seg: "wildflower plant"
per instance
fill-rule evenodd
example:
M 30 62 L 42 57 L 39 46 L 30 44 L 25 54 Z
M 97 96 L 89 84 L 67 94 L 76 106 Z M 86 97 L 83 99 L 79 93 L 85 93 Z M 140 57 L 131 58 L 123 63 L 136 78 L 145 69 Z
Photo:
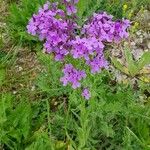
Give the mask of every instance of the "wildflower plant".
M 39 40 L 43 41 L 44 52 L 53 55 L 55 61 L 60 61 L 64 65 L 63 72 L 64 76 L 60 80 L 63 84 L 65 86 L 69 84 L 71 85 L 73 89 L 82 88 L 83 90 L 81 95 L 86 99 L 90 99 L 91 95 L 89 87 L 88 87 L 81 82 L 83 79 L 88 78 L 88 69 L 93 74 L 100 73 L 102 69 L 108 67 L 108 62 L 105 58 L 104 54 L 105 44 L 108 43 L 118 43 L 122 40 L 128 37 L 128 33 L 127 30 L 130 25 L 130 21 L 125 19 L 114 21 L 112 15 L 109 15 L 105 12 L 98 13 L 94 13 L 89 20 L 85 22 L 83 26 L 78 26 L 78 20 L 76 4 L 78 3 L 78 0 L 64 0 L 60 3 L 52 3 L 48 2 L 41 8 L 39 8 L 38 14 L 33 14 L 33 17 L 29 20 L 29 24 L 27 26 L 27 32 L 34 36 L 38 36 Z M 76 68 L 78 63 L 80 64 L 80 68 Z

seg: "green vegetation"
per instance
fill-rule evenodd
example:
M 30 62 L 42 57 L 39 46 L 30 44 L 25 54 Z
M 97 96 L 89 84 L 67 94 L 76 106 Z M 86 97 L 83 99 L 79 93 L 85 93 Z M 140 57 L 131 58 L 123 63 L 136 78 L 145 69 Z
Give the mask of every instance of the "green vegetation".
M 150 63 L 150 59 L 149 52 L 145 52 L 138 61 L 134 60 L 129 48 L 128 47 L 124 50 L 127 66 L 123 65 L 114 57 L 109 58 L 113 66 L 128 76 L 131 81 L 132 77 L 137 79 L 137 85 L 131 83 L 118 83 L 113 73 L 108 70 L 104 70 L 99 74 L 95 76 L 91 76 L 90 80 L 85 80 L 86 84 L 91 86 L 92 99 L 87 101 L 82 98 L 79 90 L 74 91 L 67 87 L 63 87 L 59 80 L 62 74 L 61 70 L 62 64 L 58 62 L 53 62 L 51 56 L 42 53 L 42 49 L 40 43 L 34 38 L 26 33 L 26 26 L 29 19 L 46 0 L 25 0 L 15 1 L 10 0 L 0 4 L 0 8 L 5 7 L 8 14 L 3 16 L 2 21 L 0 19 L 0 149 L 9 150 L 150 150 L 150 82 L 144 82 L 144 80 L 140 80 L 142 73 L 140 72 L 144 67 Z M 127 15 L 131 12 L 134 14 L 142 6 L 147 9 L 149 1 L 145 0 L 133 0 L 129 1 L 113 0 L 111 2 L 107 0 L 80 0 L 78 5 L 79 9 L 78 16 L 83 20 L 92 14 L 93 11 L 103 10 L 113 14 L 117 19 Z M 123 7 L 124 3 L 128 5 L 128 12 L 124 15 Z M 5 34 L 8 34 L 10 40 L 8 45 L 5 41 Z M 30 60 L 27 56 L 34 52 L 35 57 Z M 23 70 L 16 71 L 17 66 L 21 66 Z M 6 27 L 1 26 L 5 21 L 7 23 Z M 28 68 L 34 64 L 32 68 Z

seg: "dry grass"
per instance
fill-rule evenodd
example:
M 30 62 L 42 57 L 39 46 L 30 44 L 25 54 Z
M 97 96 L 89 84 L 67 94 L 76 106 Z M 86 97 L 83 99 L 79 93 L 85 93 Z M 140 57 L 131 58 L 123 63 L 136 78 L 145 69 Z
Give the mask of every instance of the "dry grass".
M 35 53 L 30 51 L 29 48 L 23 48 L 19 46 L 14 46 L 13 42 L 10 40 L 9 33 L 6 22 L 6 18 L 8 14 L 8 6 L 9 2 L 5 0 L 0 0 L 0 46 L 0 54 L 4 52 L 4 55 L 8 56 L 0 65 L 4 64 L 6 72 L 5 83 L 1 88 L 0 90 L 4 92 L 10 92 L 16 95 L 23 91 L 27 91 L 27 94 L 30 94 L 32 98 L 33 97 L 35 88 L 34 81 L 41 67 L 38 61 Z M 0 60 L 3 56 L 0 55 Z

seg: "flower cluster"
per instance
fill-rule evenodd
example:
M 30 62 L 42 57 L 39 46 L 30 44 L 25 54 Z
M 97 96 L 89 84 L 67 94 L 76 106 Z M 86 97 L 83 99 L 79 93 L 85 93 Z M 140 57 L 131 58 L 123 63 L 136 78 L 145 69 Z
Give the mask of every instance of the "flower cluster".
M 87 64 L 91 67 L 91 73 L 96 74 L 94 73 L 99 73 L 100 72 L 102 68 L 107 68 L 108 67 L 108 63 L 103 54 L 97 54 L 94 58 L 88 61 L 87 60 Z
M 124 20 L 120 21 L 116 21 L 114 27 L 115 31 L 114 29 L 114 41 L 117 43 L 121 41 L 123 39 L 128 37 L 129 35 L 127 31 L 127 29 L 130 25 L 130 24 L 129 20 L 122 19 Z
M 102 68 L 106 68 L 108 63 L 107 62 L 104 57 L 103 51 L 104 47 L 104 45 L 101 41 L 100 39 L 96 39 L 95 37 L 87 38 L 83 38 L 77 37 L 76 40 L 72 41 L 72 48 L 71 53 L 73 57 L 73 58 L 77 59 L 75 58 L 84 58 L 86 60 L 86 64 L 90 66 L 91 70 L 91 74 L 92 72 L 93 74 L 100 71 Z
M 75 89 L 81 86 L 80 82 L 78 81 L 81 81 L 84 77 L 85 79 L 86 75 L 85 71 L 75 69 L 72 64 L 66 64 L 63 70 L 64 75 L 60 80 L 63 84 L 65 86 L 70 83 L 71 83 L 73 89 Z
M 89 66 L 93 74 L 100 72 L 102 68 L 107 68 L 108 63 L 104 56 L 104 50 L 105 46 L 104 43 L 109 42 L 113 42 L 118 43 L 123 39 L 128 37 L 128 33 L 127 30 L 130 25 L 129 21 L 124 19 L 116 21 L 113 21 L 113 16 L 109 15 L 105 12 L 96 14 L 96 13 L 92 16 L 90 20 L 82 27 L 84 28 L 79 27 L 75 21 L 76 15 L 77 10 L 75 6 L 78 2 L 78 0 L 64 0 L 60 3 L 66 6 L 66 11 L 58 8 L 58 3 L 51 3 L 47 2 L 43 7 L 39 9 L 38 13 L 33 15 L 33 17 L 31 18 L 27 27 L 28 33 L 34 36 L 38 36 L 41 41 L 44 41 L 44 48 L 46 53 L 52 53 L 57 61 L 63 61 L 67 55 L 71 56 L 75 59 L 80 59 L 84 60 L 84 63 Z M 77 89 L 75 88 L 81 87 L 81 83 L 80 83 L 82 79 L 86 78 L 86 74 L 85 71 L 76 69 L 74 67 L 72 64 L 65 64 L 63 71 L 64 76 L 60 79 L 64 86 L 71 84 L 72 88 Z M 88 88 L 84 88 L 82 95 L 85 99 L 90 99 L 91 95 Z M 74 33 L 75 29 L 79 29 L 79 33 L 78 37 L 75 32 Z
M 40 40 L 44 40 L 45 43 L 44 44 L 45 51 L 48 53 L 53 53 L 55 56 L 55 60 L 61 60 L 69 53 L 68 48 L 70 47 L 69 40 L 71 39 L 71 35 L 74 29 L 75 25 L 75 23 L 65 19 L 65 12 L 62 10 L 57 8 L 57 3 L 49 4 L 51 3 L 47 3 L 42 7 L 44 8 L 40 8 L 38 14 L 36 15 L 34 14 L 32 18 L 31 18 L 27 27 L 28 33 L 33 34 L 31 35 L 36 35 L 38 36 Z
M 85 58 L 83 59 L 88 60 L 90 59 L 90 55 L 95 55 L 95 51 L 97 53 L 101 53 L 102 55 L 103 51 L 104 45 L 101 41 L 99 41 L 95 38 L 84 38 L 76 37 L 76 39 L 72 41 L 72 48 L 71 53 L 73 57 L 73 58 L 77 59 L 75 58 Z
M 89 89 L 85 88 L 84 90 L 83 88 L 82 95 L 86 100 L 89 100 L 91 96 Z
M 83 34 L 86 34 L 87 37 L 94 37 L 100 39 L 101 41 L 108 42 L 114 42 L 118 43 L 119 42 L 123 39 L 128 37 L 127 29 L 130 25 L 130 24 L 129 20 L 125 20 L 125 19 L 117 21 L 113 21 L 113 16 L 109 15 L 105 12 L 102 13 L 94 14 L 92 18 L 89 22 L 88 24 L 84 25 L 84 27 L 82 31 Z
M 73 14 L 76 14 L 77 12 L 77 8 L 76 10 L 75 4 L 77 4 L 79 0 L 64 0 L 64 4 L 66 5 L 67 15 L 69 15 L 69 16 Z

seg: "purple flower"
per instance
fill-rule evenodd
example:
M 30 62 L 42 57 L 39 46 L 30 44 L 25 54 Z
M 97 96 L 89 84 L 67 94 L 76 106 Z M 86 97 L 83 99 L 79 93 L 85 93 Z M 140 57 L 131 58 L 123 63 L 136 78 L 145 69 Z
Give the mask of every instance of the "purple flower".
M 91 96 L 91 94 L 89 90 L 90 89 L 85 88 L 82 92 L 82 96 L 87 100 L 89 100 Z
M 76 7 L 74 5 L 70 4 L 68 5 L 67 6 L 67 13 L 69 16 L 76 13 L 77 11 Z
M 33 18 L 31 18 L 29 22 L 31 23 L 28 25 L 27 26 L 27 32 L 30 33 L 30 34 L 35 36 L 37 31 L 37 27 L 35 23 L 34 22 Z
M 48 10 L 50 5 L 50 2 L 46 2 L 48 3 L 44 4 L 43 8 L 44 10 Z
M 129 20 L 122 19 L 124 20 L 120 21 L 116 21 L 114 24 L 114 29 L 115 27 L 114 34 L 114 41 L 117 43 L 121 41 L 121 39 L 127 38 L 128 37 L 128 33 L 127 30 L 130 25 L 130 24 Z
M 85 60 L 89 60 L 90 58 L 90 57 L 95 55 L 95 53 L 102 53 L 104 46 L 104 45 L 99 39 L 93 38 L 84 38 L 76 37 L 76 39 L 72 41 L 72 48 L 71 53 L 73 57 L 73 58 L 77 59 L 75 58 L 84 58 Z
M 78 70 L 74 68 L 72 64 L 66 64 L 63 70 L 64 75 L 60 80 L 63 84 L 65 86 L 70 83 L 71 83 L 73 89 L 75 89 L 81 86 L 80 81 L 84 78 L 86 78 L 86 74 L 85 71 L 81 70 Z
M 76 14 L 77 12 L 77 10 L 75 4 L 78 3 L 78 0 L 64 0 L 64 4 L 66 5 L 67 16 L 68 14 L 69 16 L 73 14 Z
M 82 59 L 83 62 L 90 67 L 92 74 L 99 73 L 102 68 L 108 68 L 108 63 L 104 56 L 104 47 L 105 47 L 104 43 L 109 42 L 113 42 L 117 43 L 124 39 L 128 37 L 128 29 L 130 25 L 130 21 L 125 19 L 120 20 L 116 21 L 113 21 L 113 16 L 109 15 L 105 12 L 101 13 L 94 13 L 90 20 L 81 28 L 81 27 L 77 25 L 75 21 L 77 10 L 75 5 L 78 3 L 78 0 L 63 0 L 61 4 L 65 5 L 66 11 L 58 8 L 58 3 L 51 3 L 47 2 L 42 8 L 40 8 L 37 14 L 33 14 L 33 17 L 29 20 L 29 24 L 27 26 L 27 32 L 32 35 L 38 37 L 41 42 L 43 40 L 44 52 L 51 54 L 52 53 L 54 57 L 55 61 L 61 61 L 65 62 L 64 60 L 68 55 L 73 57 L 75 59 Z M 64 76 L 60 80 L 63 84 L 63 86 L 71 85 L 73 89 L 81 87 L 81 80 L 86 78 L 86 74 L 84 70 L 79 70 L 75 68 L 72 64 L 65 64 L 63 71 Z M 90 92 L 86 87 L 82 93 L 83 97 L 88 100 L 91 96 Z M 77 36 L 75 29 L 81 30 L 81 34 Z
M 105 55 L 98 55 L 96 56 L 92 59 L 88 61 L 87 62 L 87 63 L 90 67 L 91 68 L 91 72 L 92 74 L 99 73 L 100 72 L 102 68 L 107 68 L 108 67 L 108 63 L 104 56 Z
M 57 8 L 57 3 L 52 3 L 50 6 L 50 3 L 47 3 L 42 6 L 44 7 L 39 9 L 38 14 L 34 14 L 32 18 L 32 19 L 29 20 L 29 24 L 27 26 L 27 30 L 30 34 L 38 36 L 40 40 L 45 42 L 44 45 L 45 51 L 48 53 L 53 53 L 55 57 L 55 60 L 59 61 L 63 60 L 65 56 L 69 54 L 70 47 L 69 45 L 69 41 L 72 40 L 73 32 L 76 25 L 73 21 L 69 21 L 64 18 L 65 16 L 65 12 L 62 10 Z
M 129 20 L 125 20 L 125 19 L 118 21 L 114 21 L 112 20 L 113 16 L 109 15 L 105 12 L 97 14 L 96 13 L 94 14 L 92 19 L 90 20 L 88 24 L 84 25 L 82 32 L 84 34 L 88 37 L 94 37 L 101 40 L 101 41 L 108 42 L 114 42 L 118 43 L 119 42 L 123 39 L 128 37 L 128 33 L 127 30 L 130 25 L 130 24 Z

